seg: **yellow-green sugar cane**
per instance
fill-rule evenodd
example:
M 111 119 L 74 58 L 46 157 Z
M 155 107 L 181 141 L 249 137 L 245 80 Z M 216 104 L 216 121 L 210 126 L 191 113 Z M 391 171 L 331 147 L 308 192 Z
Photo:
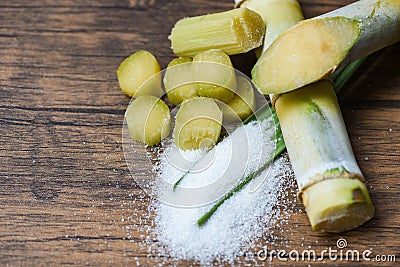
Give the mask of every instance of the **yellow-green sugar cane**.
M 281 125 L 282 131 L 295 173 L 300 193 L 313 229 L 323 231 L 339 232 L 355 228 L 373 216 L 374 208 L 365 185 L 363 176 L 355 160 L 334 91 L 331 83 L 325 80 L 290 93 L 274 97 L 275 107 Z M 290 1 L 262 0 L 246 0 L 241 5 L 249 5 L 264 18 L 267 26 L 281 31 L 285 30 L 281 25 L 291 26 L 301 19 L 299 6 Z M 263 50 L 266 54 L 270 44 L 276 39 L 277 35 L 270 35 L 266 34 L 266 38 Z M 274 13 L 277 1 L 282 6 L 286 7 L 286 11 Z M 267 65 L 280 62 L 266 61 L 263 55 L 259 60 Z M 350 26 L 357 23 L 349 20 Z M 285 69 L 278 75 L 285 75 Z M 295 39 L 291 44 L 296 46 Z M 277 53 L 272 56 L 280 57 Z M 284 16 L 291 13 L 291 16 Z M 264 75 L 260 71 L 260 76 Z
M 318 17 L 302 21 L 280 35 L 260 58 L 252 70 L 253 80 L 264 94 L 288 92 L 318 80 L 333 72 L 342 64 L 361 58 L 396 42 L 400 41 L 400 0 L 362 0 Z
M 199 53 L 212 49 L 219 49 L 230 55 L 244 53 L 262 45 L 265 29 L 265 25 L 261 17 L 255 12 L 246 8 L 240 8 L 223 12 L 181 19 L 175 25 L 169 37 L 174 53 L 179 56 L 183 56 L 192 57 Z
M 275 107 L 287 148 L 295 174 L 300 194 L 306 209 L 311 225 L 314 230 L 333 232 L 339 232 L 355 228 L 371 218 L 374 213 L 374 207 L 368 194 L 363 175 L 356 162 L 346 130 L 333 87 L 330 81 L 324 80 L 308 85 L 292 92 L 280 95 L 275 102 Z

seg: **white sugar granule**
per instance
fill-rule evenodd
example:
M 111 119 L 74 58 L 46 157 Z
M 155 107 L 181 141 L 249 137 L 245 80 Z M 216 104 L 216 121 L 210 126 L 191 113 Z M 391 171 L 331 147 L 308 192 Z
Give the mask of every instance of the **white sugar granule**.
M 153 191 L 157 194 L 153 199 L 148 213 L 153 215 L 151 226 L 147 230 L 147 241 L 157 239 L 157 243 L 150 242 L 149 254 L 178 259 L 194 259 L 203 264 L 212 264 L 215 260 L 226 263 L 232 264 L 238 256 L 243 256 L 249 251 L 256 253 L 255 248 L 257 241 L 266 242 L 274 237 L 268 230 L 285 222 L 288 217 L 287 207 L 283 207 L 279 200 L 284 193 L 288 184 L 288 178 L 292 173 L 288 161 L 282 157 L 275 161 L 250 183 L 222 204 L 216 212 L 205 225 L 200 227 L 196 224 L 198 219 L 213 206 L 215 202 L 200 202 L 194 207 L 181 207 L 176 203 L 181 203 L 184 199 L 174 202 L 163 203 L 160 199 L 164 201 L 172 198 L 164 198 L 164 194 L 170 196 L 176 194 L 172 190 L 172 184 L 178 180 L 186 171 L 202 164 L 202 160 L 209 154 L 213 154 L 212 159 L 206 162 L 202 167 L 186 176 L 180 185 L 185 188 L 194 189 L 193 194 L 196 199 L 202 200 L 202 196 L 196 196 L 196 188 L 213 184 L 220 186 L 227 186 L 227 182 L 218 182 L 228 171 L 234 183 L 229 188 L 233 187 L 242 178 L 258 169 L 268 159 L 275 148 L 274 141 L 270 141 L 275 131 L 270 121 L 250 123 L 241 127 L 217 145 L 206 155 L 203 150 L 183 152 L 172 146 L 164 151 L 160 165 L 159 181 L 167 181 Z M 241 146 L 235 146 L 238 142 Z

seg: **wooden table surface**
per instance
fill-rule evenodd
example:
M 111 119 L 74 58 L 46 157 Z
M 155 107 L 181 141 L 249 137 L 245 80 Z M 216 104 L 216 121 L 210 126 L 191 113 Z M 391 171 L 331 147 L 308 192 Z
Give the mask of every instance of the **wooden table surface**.
M 121 141 L 121 131 L 124 111 L 130 100 L 118 88 L 115 70 L 125 57 L 140 49 L 146 49 L 154 53 L 163 68 L 173 57 L 168 36 L 173 25 L 179 18 L 231 9 L 233 1 L 191 0 L 166 1 L 156 0 L 89 0 L 85 1 L 71 0 L 5 1 L 0 4 L 0 252 L 0 265 L 24 266 L 67 265 L 155 265 L 159 260 L 159 256 L 148 257 L 146 250 L 141 250 L 139 245 L 143 237 L 137 227 L 140 218 L 146 218 L 148 198 L 135 183 L 126 166 Z M 372 55 L 348 85 L 346 92 L 339 99 L 357 160 L 367 180 L 371 196 L 376 208 L 376 217 L 358 229 L 343 234 L 324 234 L 312 232 L 302 207 L 299 203 L 287 226 L 291 234 L 275 242 L 274 249 L 286 248 L 287 241 L 291 249 L 310 247 L 320 251 L 329 246 L 335 248 L 337 238 L 346 238 L 349 248 L 361 250 L 371 249 L 375 255 L 395 255 L 400 262 L 400 57 L 400 43 Z M 315 16 L 352 2 L 351 0 L 301 0 L 301 4 L 306 17 Z M 190 261 L 181 262 L 166 257 L 164 264 L 197 264 Z M 394 264 L 362 261 L 361 265 L 389 266 Z M 327 265 L 344 263 L 326 261 Z M 145 202 L 135 200 L 141 197 Z

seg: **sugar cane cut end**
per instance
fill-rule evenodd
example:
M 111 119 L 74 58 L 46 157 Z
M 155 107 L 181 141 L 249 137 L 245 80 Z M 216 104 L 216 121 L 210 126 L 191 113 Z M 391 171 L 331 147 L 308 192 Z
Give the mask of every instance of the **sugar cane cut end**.
M 175 144 L 182 150 L 187 150 L 211 148 L 217 143 L 222 127 L 222 113 L 215 101 L 211 98 L 201 97 L 198 97 L 186 100 L 181 105 L 177 113 L 175 123 L 173 134 Z
M 160 66 L 155 56 L 147 50 L 140 50 L 128 57 L 122 62 L 117 70 L 117 75 L 119 84 L 122 91 L 127 95 L 135 98 L 146 95 L 152 95 L 160 98 L 163 94 L 161 86 Z
M 356 20 L 343 17 L 329 17 L 327 18 L 311 19 L 302 21 L 286 31 L 281 36 L 277 38 L 265 53 L 260 58 L 252 70 L 252 76 L 255 83 L 264 94 L 277 94 L 291 91 L 318 80 L 328 75 L 334 71 L 347 55 L 349 51 L 357 41 L 360 35 L 360 28 L 359 24 Z
M 181 19 L 175 25 L 169 37 L 173 51 L 176 55 L 181 56 L 192 57 L 199 53 L 212 49 L 219 49 L 229 55 L 244 53 L 249 51 L 262 45 L 265 29 L 265 25 L 260 15 L 252 10 L 245 8 L 239 8 L 223 12 Z
M 316 183 L 306 188 L 302 193 L 301 197 L 306 208 L 308 217 L 312 226 L 313 230 L 324 232 L 341 232 L 351 230 L 359 226 L 373 217 L 374 213 L 374 207 L 369 195 L 368 191 L 364 183 L 358 179 L 344 178 L 333 178 L 324 180 Z
M 152 146 L 158 143 L 169 135 L 171 121 L 169 107 L 160 99 L 150 95 L 144 95 L 133 100 L 128 107 L 125 113 L 125 117 L 130 136 L 133 140 L 141 142 L 149 146 Z

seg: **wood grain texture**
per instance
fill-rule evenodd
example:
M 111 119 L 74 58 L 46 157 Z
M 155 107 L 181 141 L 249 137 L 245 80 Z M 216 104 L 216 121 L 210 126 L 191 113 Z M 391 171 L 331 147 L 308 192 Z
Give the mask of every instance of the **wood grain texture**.
M 158 262 L 156 254 L 149 258 L 146 251 L 139 248 L 144 235 L 135 225 L 146 225 L 148 197 L 136 184 L 125 164 L 121 141 L 121 129 L 124 111 L 129 101 L 118 89 L 115 70 L 124 58 L 140 48 L 154 52 L 163 68 L 173 56 L 167 36 L 176 21 L 183 17 L 226 10 L 232 7 L 232 1 L 210 1 L 180 0 L 176 1 L 48 0 L 32 1 L 18 0 L 0 2 L 0 207 L 0 265 L 20 266 L 71 265 L 104 265 L 117 266 L 138 264 L 152 267 Z M 358 162 L 367 180 L 372 199 L 376 207 L 376 216 L 363 226 L 353 231 L 337 235 L 312 232 L 301 205 L 297 204 L 288 224 L 283 226 L 281 239 L 276 241 L 273 249 L 299 249 L 310 246 L 320 251 L 330 246 L 334 247 L 339 237 L 346 238 L 351 249 L 372 249 L 375 254 L 395 255 L 400 261 L 400 171 L 400 45 L 396 44 L 373 55 L 348 85 L 348 90 L 340 98 L 343 114 Z M 307 17 L 318 15 L 353 1 L 304 0 L 300 2 Z M 163 263 L 194 265 L 198 263 L 165 258 Z M 394 263 L 374 263 L 378 266 L 390 266 Z M 372 262 L 361 262 L 356 264 L 369 266 Z

